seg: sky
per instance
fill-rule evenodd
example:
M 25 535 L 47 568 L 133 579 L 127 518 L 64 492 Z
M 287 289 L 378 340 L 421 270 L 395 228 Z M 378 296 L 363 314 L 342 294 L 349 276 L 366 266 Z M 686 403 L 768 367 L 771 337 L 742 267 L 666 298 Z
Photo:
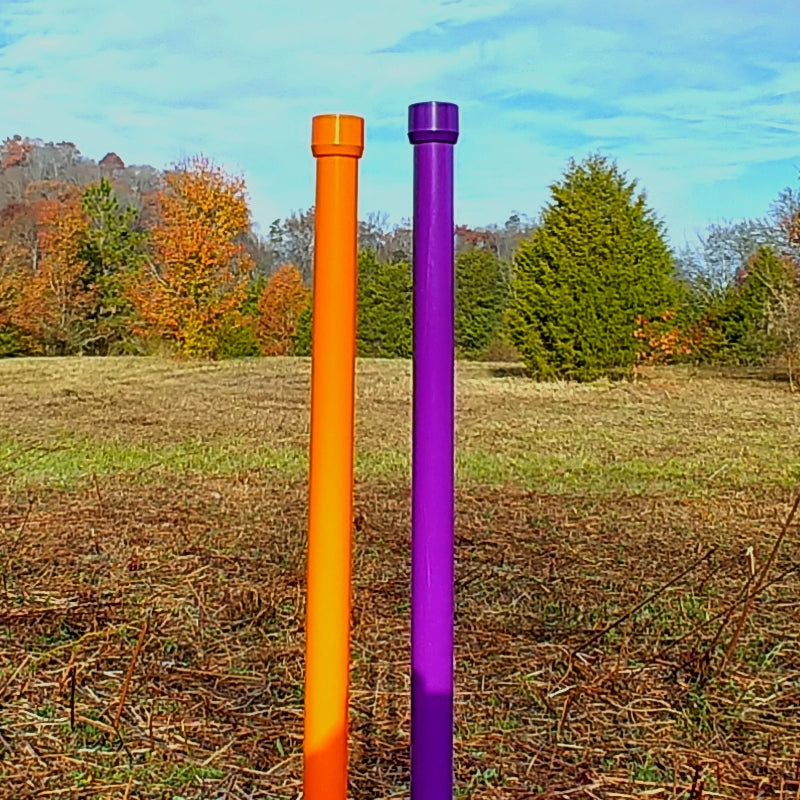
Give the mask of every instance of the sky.
M 15 135 L 75 143 L 83 155 L 98 160 L 113 150 L 128 164 L 150 164 L 160 169 L 200 153 L 246 180 L 254 220 L 265 233 L 272 220 L 314 205 L 314 162 L 310 150 L 311 117 L 323 113 L 354 113 L 366 119 L 366 149 L 360 165 L 360 217 L 381 210 L 393 224 L 411 217 L 413 152 L 406 135 L 408 104 L 431 99 L 458 103 L 461 133 L 456 149 L 456 222 L 474 226 L 503 223 L 514 211 L 536 219 L 571 157 L 579 161 L 595 151 L 610 157 L 644 192 L 675 247 L 695 240 L 708 224 L 764 216 L 782 188 L 799 186 L 800 158 L 800 4 L 797 0 L 493 0 L 163 0 L 0 0 L 0 138 Z

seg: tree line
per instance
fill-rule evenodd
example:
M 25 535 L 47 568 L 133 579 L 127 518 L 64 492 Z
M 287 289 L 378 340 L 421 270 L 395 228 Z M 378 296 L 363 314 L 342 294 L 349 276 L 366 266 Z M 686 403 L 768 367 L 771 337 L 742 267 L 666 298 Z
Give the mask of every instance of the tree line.
M 314 208 L 275 221 L 264 236 L 252 225 L 244 181 L 199 155 L 160 174 L 147 167 L 127 167 L 112 153 L 97 164 L 81 157 L 72 144 L 46 145 L 15 137 L 0 145 L 0 355 L 141 354 L 164 352 L 207 358 L 310 354 Z M 580 162 L 571 160 L 536 220 L 515 213 L 502 225 L 456 229 L 456 345 L 460 358 L 521 359 L 533 377 L 587 380 L 630 375 L 641 364 L 681 362 L 758 365 L 780 360 L 792 373 L 800 340 L 800 200 L 789 188 L 782 192 L 765 218 L 711 226 L 696 244 L 674 252 L 667 244 L 663 225 L 638 187 L 611 159 L 592 154 Z M 406 221 L 390 227 L 384 214 L 372 214 L 359 223 L 358 355 L 409 358 L 412 351 L 411 225 Z
M 265 236 L 251 222 L 244 182 L 201 156 L 188 159 L 155 178 L 149 168 L 127 167 L 111 152 L 98 165 L 80 156 L 72 143 L 47 144 L 14 138 L 0 145 L 0 195 L 6 202 L 0 209 L 0 355 L 101 355 L 173 352 L 186 356 L 215 358 L 307 354 L 310 346 L 314 208 L 274 221 Z M 380 357 L 408 357 L 411 353 L 411 226 L 407 221 L 390 227 L 384 214 L 372 214 L 359 223 L 359 354 Z M 474 230 L 463 225 L 457 229 L 459 321 L 458 351 L 465 357 L 479 357 L 498 338 L 509 281 L 508 256 L 532 227 L 529 220 L 513 214 L 504 226 Z

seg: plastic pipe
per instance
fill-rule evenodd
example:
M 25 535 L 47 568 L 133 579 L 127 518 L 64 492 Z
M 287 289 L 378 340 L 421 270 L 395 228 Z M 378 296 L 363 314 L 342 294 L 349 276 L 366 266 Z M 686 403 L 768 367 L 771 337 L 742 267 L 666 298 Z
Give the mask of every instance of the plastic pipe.
M 364 148 L 364 119 L 348 115 L 323 115 L 312 118 L 312 150 L 316 163 L 315 246 L 314 250 L 309 513 L 307 583 L 304 742 L 304 800 L 347 800 L 347 784 L 353 485 L 356 303 L 357 271 L 357 201 L 358 161 Z
M 458 138 L 458 107 L 452 103 L 428 102 L 409 106 L 408 137 L 414 148 L 414 215 L 413 224 L 414 324 L 412 479 L 411 689 L 411 800 L 451 800 L 453 793 L 454 603 L 454 447 L 454 146 Z

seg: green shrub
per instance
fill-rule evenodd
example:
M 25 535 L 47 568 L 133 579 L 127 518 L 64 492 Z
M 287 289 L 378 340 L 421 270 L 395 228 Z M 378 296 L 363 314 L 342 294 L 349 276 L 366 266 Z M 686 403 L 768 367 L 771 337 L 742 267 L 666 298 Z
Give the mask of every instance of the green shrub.
M 7 357 L 27 355 L 30 351 L 23 334 L 11 325 L 0 326 L 0 357 Z
M 214 356 L 219 359 L 254 357 L 262 355 L 255 329 L 256 319 L 249 317 L 244 317 L 234 320 L 225 323 L 217 335 L 217 344 Z
M 267 277 L 260 275 L 249 283 L 245 297 L 241 307 L 237 313 L 229 316 L 218 333 L 215 358 L 222 359 L 256 357 L 262 355 L 256 330 L 256 324 L 259 313 L 258 300 L 267 283 Z
M 313 301 L 299 314 L 294 339 L 294 355 L 310 357 L 312 348 L 312 311 Z

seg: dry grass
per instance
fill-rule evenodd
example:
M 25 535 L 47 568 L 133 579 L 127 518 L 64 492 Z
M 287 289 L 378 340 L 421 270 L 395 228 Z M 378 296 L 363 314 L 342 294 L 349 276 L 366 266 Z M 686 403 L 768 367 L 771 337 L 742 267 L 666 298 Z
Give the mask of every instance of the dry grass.
M 767 486 L 790 487 L 800 480 L 800 403 L 784 385 L 771 381 L 719 379 L 677 370 L 655 372 L 649 380 L 634 384 L 537 384 L 495 365 L 458 364 L 458 467 L 461 484 L 507 486 L 563 493 L 714 495 L 714 491 Z M 72 488 L 93 474 L 172 482 L 176 475 L 233 475 L 244 469 L 276 470 L 286 478 L 302 479 L 307 469 L 309 362 L 304 359 L 268 359 L 201 365 L 125 358 L 92 360 L 49 359 L 0 362 L 0 453 L 15 487 L 45 484 Z M 357 421 L 358 475 L 363 478 L 404 479 L 408 472 L 411 373 L 409 363 L 366 360 L 359 363 Z
M 780 533 L 795 498 L 787 483 L 798 463 L 798 404 L 782 386 L 661 373 L 645 384 L 583 387 L 537 385 L 468 365 L 459 371 L 460 436 L 467 453 L 516 459 L 534 446 L 543 455 L 580 447 L 612 476 L 582 489 L 547 472 L 538 492 L 504 482 L 504 474 L 462 475 L 457 518 L 457 779 L 461 798 L 800 798 L 800 547 L 796 523 Z M 296 798 L 300 793 L 305 495 L 302 459 L 272 465 L 219 462 L 220 442 L 233 441 L 250 454 L 271 437 L 284 439 L 286 454 L 306 447 L 306 363 L 287 360 L 200 367 L 156 361 L 0 362 L 0 429 L 12 432 L 7 447 L 34 447 L 4 475 L 5 499 L 0 502 L 0 798 Z M 357 488 L 353 662 L 351 797 L 355 800 L 408 797 L 408 486 L 399 455 L 406 448 L 409 376 L 406 364 L 360 364 L 360 443 L 383 457 L 377 470 L 364 467 Z M 687 477 L 654 479 L 641 491 L 628 491 L 614 464 L 631 462 L 637 443 L 655 476 L 673 459 L 751 473 L 727 484 L 719 474 L 691 496 L 681 492 Z M 108 441 L 162 455 L 190 445 L 206 449 L 206 460 L 133 470 L 124 459 L 99 470 L 98 448 Z M 56 469 L 76 442 L 89 443 L 67 474 Z

